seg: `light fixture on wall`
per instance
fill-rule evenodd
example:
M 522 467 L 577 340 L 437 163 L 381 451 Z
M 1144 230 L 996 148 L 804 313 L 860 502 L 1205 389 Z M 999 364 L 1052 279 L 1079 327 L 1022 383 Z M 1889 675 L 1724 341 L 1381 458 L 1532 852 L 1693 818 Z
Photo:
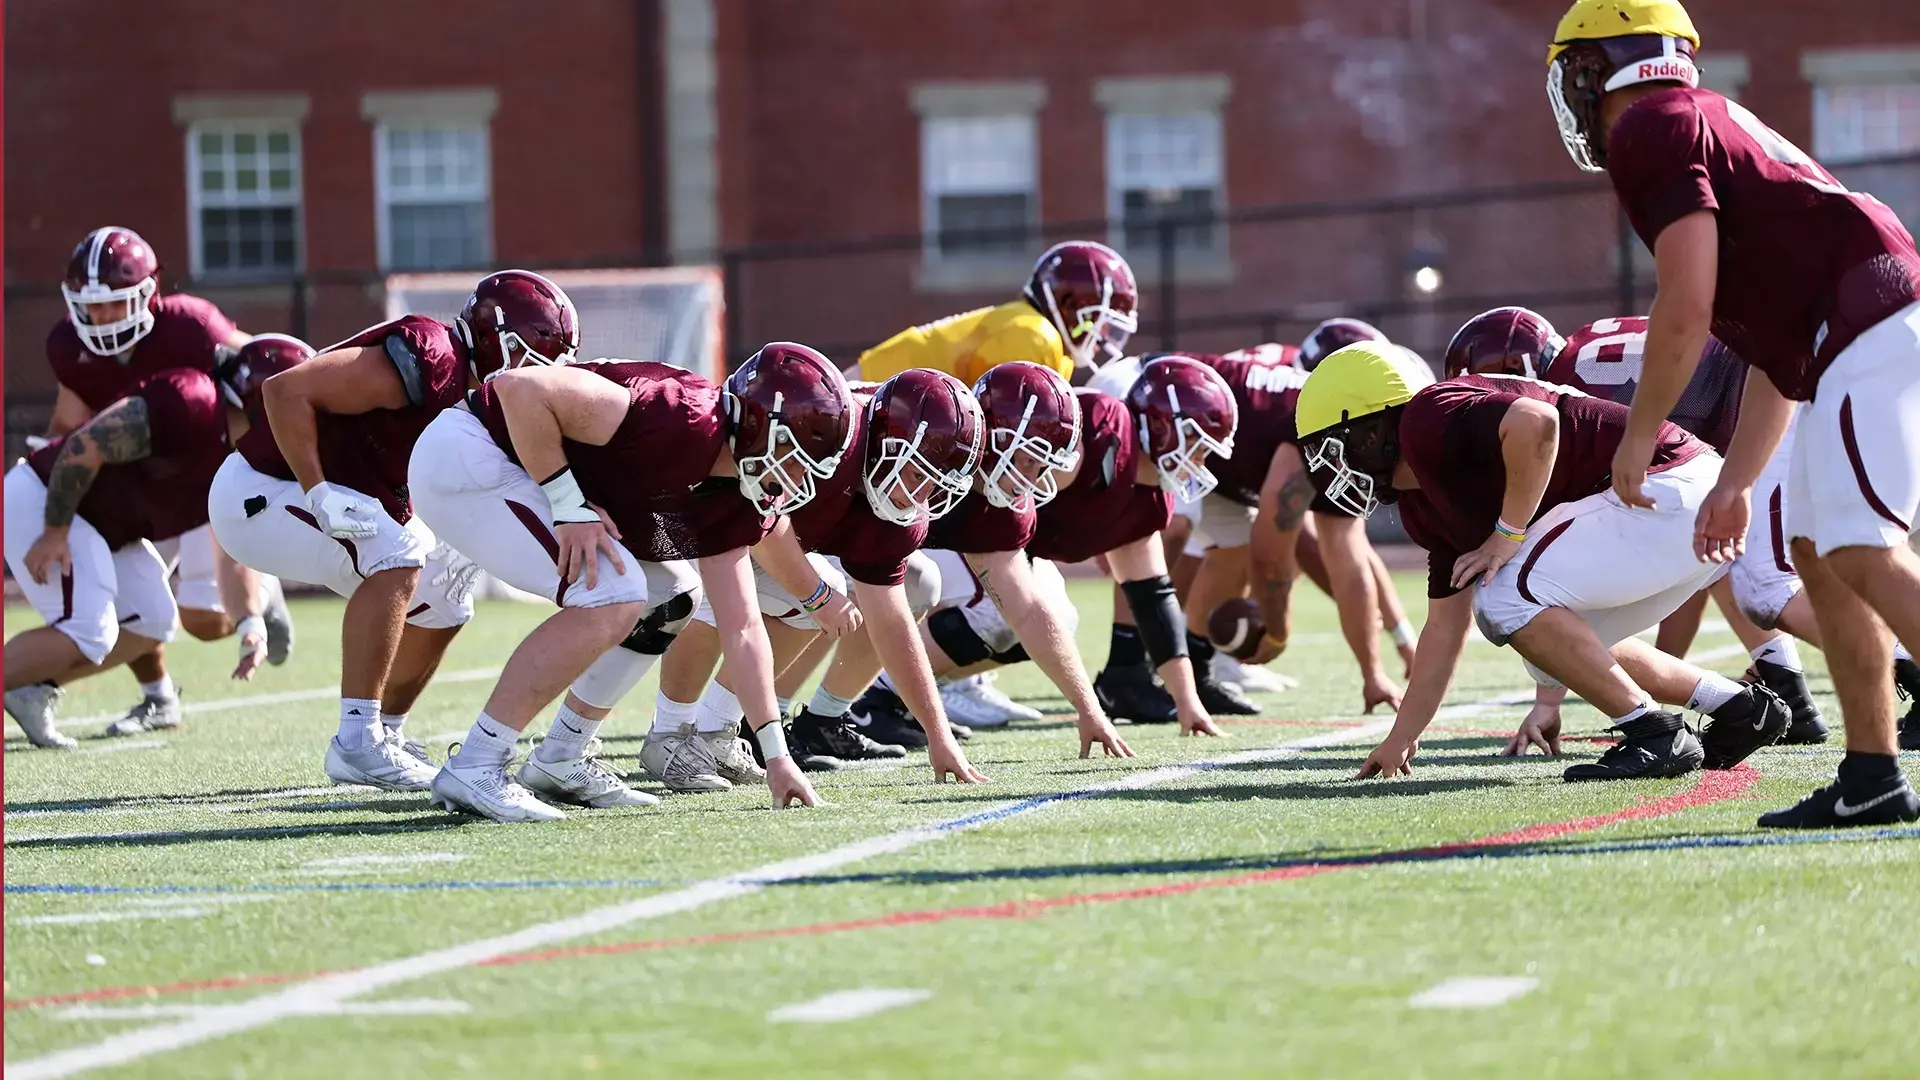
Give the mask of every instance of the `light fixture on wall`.
M 1408 253 L 1404 263 L 1406 279 L 1414 294 L 1421 297 L 1432 297 L 1443 288 L 1445 281 L 1445 255 L 1439 244 L 1430 241 L 1416 244 Z

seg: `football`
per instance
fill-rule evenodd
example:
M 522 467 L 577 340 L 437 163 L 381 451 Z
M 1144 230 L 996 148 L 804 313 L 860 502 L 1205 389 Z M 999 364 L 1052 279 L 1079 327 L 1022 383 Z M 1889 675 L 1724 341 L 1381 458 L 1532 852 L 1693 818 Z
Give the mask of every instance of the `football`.
M 1240 660 L 1250 659 L 1258 650 L 1267 628 L 1258 604 L 1248 598 L 1235 598 L 1226 601 L 1215 608 L 1208 618 L 1208 635 L 1218 649 Z

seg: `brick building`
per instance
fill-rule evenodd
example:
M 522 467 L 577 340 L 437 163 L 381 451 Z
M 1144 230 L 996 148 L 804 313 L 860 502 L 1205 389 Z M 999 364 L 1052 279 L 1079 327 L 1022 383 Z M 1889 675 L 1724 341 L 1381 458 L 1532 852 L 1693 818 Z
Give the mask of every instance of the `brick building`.
M 429 0 L 331 3 L 94 0 L 82 18 L 59 0 L 22 0 L 6 5 L 7 392 L 10 411 L 50 399 L 39 343 L 61 309 L 54 283 L 75 240 L 101 222 L 138 228 L 161 252 L 168 278 L 218 300 L 249 330 L 299 330 L 328 341 L 379 317 L 383 270 L 725 261 L 735 348 L 778 336 L 819 343 L 843 359 L 903 325 L 1012 295 L 1042 242 L 1071 234 L 1104 236 L 1129 251 L 1144 282 L 1146 331 L 1202 348 L 1297 336 L 1306 322 L 1337 311 L 1370 314 L 1427 351 L 1482 302 L 1532 302 L 1570 323 L 1613 311 L 1645 254 L 1621 243 L 1610 196 L 1567 161 L 1544 100 L 1542 60 L 1560 0 L 1072 0 L 1043 6 L 1006 0 L 572 0 L 546 5 L 470 0 L 454 16 Z M 1920 5 L 1906 0 L 1695 0 L 1706 78 L 1831 164 L 1920 150 Z M 1894 205 L 1920 210 L 1912 165 L 1849 173 Z M 1447 193 L 1497 188 L 1506 196 L 1453 199 Z M 1412 286 L 1417 268 L 1432 267 L 1431 293 Z

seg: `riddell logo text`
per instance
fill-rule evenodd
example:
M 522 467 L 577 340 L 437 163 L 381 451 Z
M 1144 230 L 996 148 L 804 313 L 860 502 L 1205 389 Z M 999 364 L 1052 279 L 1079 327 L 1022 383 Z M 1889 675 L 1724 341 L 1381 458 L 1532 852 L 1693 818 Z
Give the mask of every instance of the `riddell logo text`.
M 1639 79 L 1655 79 L 1670 78 L 1686 80 L 1692 77 L 1692 71 L 1690 65 L 1680 62 L 1661 60 L 1640 63 L 1638 74 Z

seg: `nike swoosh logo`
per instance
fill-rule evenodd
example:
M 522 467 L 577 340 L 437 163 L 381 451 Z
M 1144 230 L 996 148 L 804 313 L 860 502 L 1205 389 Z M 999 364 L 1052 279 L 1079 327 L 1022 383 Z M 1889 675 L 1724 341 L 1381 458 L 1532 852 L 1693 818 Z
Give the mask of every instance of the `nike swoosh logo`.
M 1845 818 L 1855 816 L 1902 794 L 1909 789 L 1904 784 L 1861 804 L 1849 805 L 1843 796 L 1837 797 L 1834 807 L 1836 815 Z
M 580 729 L 574 728 L 572 725 L 568 724 L 563 720 L 559 721 L 561 725 L 571 732 L 577 734 L 581 733 Z
M 481 727 L 480 730 L 490 738 L 497 738 L 498 734 Z

